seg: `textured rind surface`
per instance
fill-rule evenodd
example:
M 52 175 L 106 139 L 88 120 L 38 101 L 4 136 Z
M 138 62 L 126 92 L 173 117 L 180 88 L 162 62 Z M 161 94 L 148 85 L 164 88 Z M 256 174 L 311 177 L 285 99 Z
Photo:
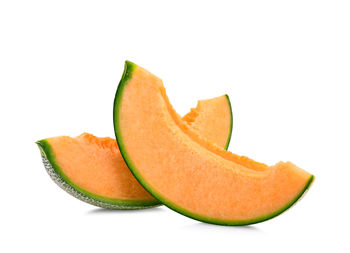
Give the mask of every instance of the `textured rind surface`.
M 53 181 L 61 188 L 68 193 L 74 197 L 87 203 L 95 206 L 104 208 L 109 209 L 124 210 L 128 210 L 145 209 L 160 206 L 159 202 L 151 203 L 139 203 L 135 202 L 125 203 L 126 201 L 110 199 L 102 198 L 104 197 L 95 196 L 90 193 L 84 192 L 83 191 L 66 180 L 56 171 L 59 170 L 53 161 L 50 162 L 49 157 L 50 155 L 44 150 L 44 146 L 50 145 L 44 141 L 38 141 L 37 143 L 39 147 L 41 153 L 42 161 L 47 172 Z
M 115 133 L 118 145 L 121 153 L 127 165 L 135 177 L 144 188 L 153 196 L 166 206 L 176 212 L 188 217 L 199 221 L 217 225 L 232 226 L 239 226 L 250 225 L 266 221 L 275 217 L 279 215 L 289 209 L 297 202 L 301 199 L 310 187 L 314 181 L 314 177 L 315 176 L 311 175 L 304 188 L 296 197 L 283 207 L 276 211 L 264 216 L 249 220 L 221 220 L 209 217 L 203 216 L 197 214 L 184 209 L 177 205 L 165 199 L 154 189 L 145 181 L 143 179 L 134 165 L 129 156 L 122 139 L 120 126 L 119 123 L 119 106 L 121 103 L 122 96 L 124 88 L 132 77 L 134 69 L 138 67 L 137 65 L 126 60 L 124 72 L 115 95 L 113 116 Z M 232 128 L 232 121 L 231 126 Z

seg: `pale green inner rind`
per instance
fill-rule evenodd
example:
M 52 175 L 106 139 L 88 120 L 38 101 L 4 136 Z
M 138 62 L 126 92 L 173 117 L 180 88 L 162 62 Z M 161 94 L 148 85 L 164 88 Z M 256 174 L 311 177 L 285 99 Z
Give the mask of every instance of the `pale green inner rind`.
M 261 216 L 254 219 L 246 220 L 225 220 L 217 219 L 196 214 L 185 209 L 173 203 L 167 199 L 162 196 L 145 181 L 143 179 L 136 167 L 132 162 L 129 156 L 125 146 L 123 142 L 123 138 L 119 120 L 119 113 L 123 91 L 125 86 L 131 78 L 133 70 L 138 66 L 128 61 L 125 64 L 125 69 L 117 90 L 115 99 L 114 104 L 114 128 L 119 148 L 122 155 L 127 165 L 135 177 L 139 182 L 148 192 L 165 205 L 171 209 L 190 218 L 209 223 L 220 225 L 233 225 L 237 226 L 248 225 L 257 223 L 265 221 L 275 217 L 282 213 L 288 209 L 299 200 L 302 196 L 310 186 L 314 179 L 314 177 L 312 174 L 301 192 L 291 201 L 285 206 L 281 208 L 270 214 Z
M 42 154 L 46 157 L 57 174 L 60 177 L 68 184 L 77 191 L 84 195 L 85 195 L 97 201 L 110 204 L 111 205 L 115 205 L 116 209 L 118 206 L 125 207 L 134 207 L 138 206 L 141 207 L 145 207 L 158 206 L 160 203 L 156 200 L 146 200 L 148 201 L 140 200 L 125 200 L 109 198 L 94 194 L 80 187 L 73 182 L 65 175 L 60 167 L 56 161 L 55 155 L 51 146 L 46 139 L 44 139 L 36 142 L 39 147 Z

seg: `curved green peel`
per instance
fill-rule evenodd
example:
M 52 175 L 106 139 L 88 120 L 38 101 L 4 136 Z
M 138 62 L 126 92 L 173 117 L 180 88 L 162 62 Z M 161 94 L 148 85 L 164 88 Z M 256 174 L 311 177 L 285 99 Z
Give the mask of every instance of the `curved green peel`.
M 132 76 L 133 70 L 138 66 L 132 62 L 126 61 L 125 66 L 124 72 L 115 95 L 113 116 L 114 122 L 114 128 L 117 141 L 120 151 L 127 165 L 133 174 L 139 182 L 148 192 L 162 203 L 171 209 L 181 214 L 193 219 L 204 222 L 213 224 L 222 225 L 229 225 L 238 226 L 254 224 L 268 220 L 277 216 L 285 211 L 295 204 L 303 195 L 308 189 L 311 185 L 314 179 L 314 176 L 311 176 L 300 193 L 285 206 L 274 212 L 270 214 L 259 217 L 255 219 L 247 220 L 226 220 L 214 219 L 210 217 L 202 216 L 195 213 L 189 211 L 179 206 L 165 198 L 160 194 L 145 181 L 136 167 L 133 163 L 130 158 L 123 142 L 122 134 L 119 120 L 121 100 L 123 96 L 123 92 L 125 87 L 128 83 Z
M 230 125 L 229 136 L 228 136 L 226 144 L 224 149 L 227 150 L 229 146 L 232 134 L 233 123 L 233 119 L 232 108 L 229 96 L 226 93 L 225 96 L 227 100 L 230 111 Z

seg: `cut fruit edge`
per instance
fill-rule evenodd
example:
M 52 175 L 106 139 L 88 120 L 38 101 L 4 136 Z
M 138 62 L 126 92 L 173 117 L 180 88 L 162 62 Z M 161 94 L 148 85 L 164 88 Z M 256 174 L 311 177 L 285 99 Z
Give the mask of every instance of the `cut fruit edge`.
M 295 197 L 284 206 L 266 215 L 263 215 L 253 219 L 235 221 L 233 220 L 224 220 L 196 214 L 172 202 L 165 198 L 154 189 L 145 181 L 136 167 L 131 160 L 128 153 L 122 138 L 119 118 L 120 112 L 119 112 L 124 89 L 132 77 L 134 71 L 138 66 L 132 62 L 126 61 L 124 71 L 116 93 L 114 105 L 114 124 L 116 137 L 119 148 L 124 160 L 135 177 L 144 188 L 153 196 L 169 208 L 183 215 L 196 220 L 217 225 L 230 225 L 239 226 L 255 224 L 274 218 L 287 210 L 302 198 L 314 181 L 314 175 L 310 175 L 303 188 Z M 203 146 L 213 153 L 220 152 L 219 148 L 214 144 L 207 141 L 206 139 L 192 131 L 194 134 L 190 138 L 196 140 L 194 141 Z M 260 164 L 246 157 L 242 156 L 242 160 L 243 164 L 247 158 L 247 163 L 251 161 L 257 164 Z M 173 118 L 176 124 L 178 119 Z M 238 155 L 230 153 L 233 157 Z M 164 99 L 167 100 L 166 94 Z M 261 164 L 263 167 L 267 165 Z M 177 126 L 181 129 L 183 127 Z M 165 90 L 163 90 L 164 94 L 165 94 Z M 184 134 L 188 134 L 185 131 Z M 172 113 L 168 112 L 173 116 Z M 170 106 L 172 105 L 168 102 Z M 284 164 L 290 163 L 288 162 Z

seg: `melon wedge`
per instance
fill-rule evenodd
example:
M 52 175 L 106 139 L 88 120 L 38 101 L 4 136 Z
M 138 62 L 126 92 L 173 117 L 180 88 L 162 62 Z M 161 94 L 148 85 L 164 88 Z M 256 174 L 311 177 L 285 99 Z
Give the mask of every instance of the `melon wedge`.
M 281 162 L 271 166 L 256 162 L 246 157 L 233 154 L 217 146 L 195 132 L 176 114 L 168 100 L 161 80 L 146 70 L 130 62 L 126 62 L 124 72 L 116 93 L 114 108 L 114 122 L 115 132 L 120 151 L 126 163 L 139 182 L 157 199 L 170 208 L 188 217 L 205 222 L 224 225 L 244 225 L 262 222 L 278 215 L 290 207 L 302 196 L 312 183 L 314 177 L 310 174 L 289 162 Z
M 64 136 L 45 139 L 37 142 L 41 151 L 43 161 L 46 169 L 51 177 L 59 186 L 72 195 L 79 199 L 91 204 L 105 208 L 114 209 L 138 209 L 151 207 L 160 205 L 160 203 L 147 192 L 136 180 L 126 165 L 119 151 L 116 140 L 109 138 L 99 138 L 89 134 L 85 133 L 75 138 Z M 225 95 L 217 98 L 199 101 L 197 107 L 191 110 L 184 118 L 185 123 L 218 145 L 226 148 L 230 140 L 232 125 L 232 116 L 229 98 Z

